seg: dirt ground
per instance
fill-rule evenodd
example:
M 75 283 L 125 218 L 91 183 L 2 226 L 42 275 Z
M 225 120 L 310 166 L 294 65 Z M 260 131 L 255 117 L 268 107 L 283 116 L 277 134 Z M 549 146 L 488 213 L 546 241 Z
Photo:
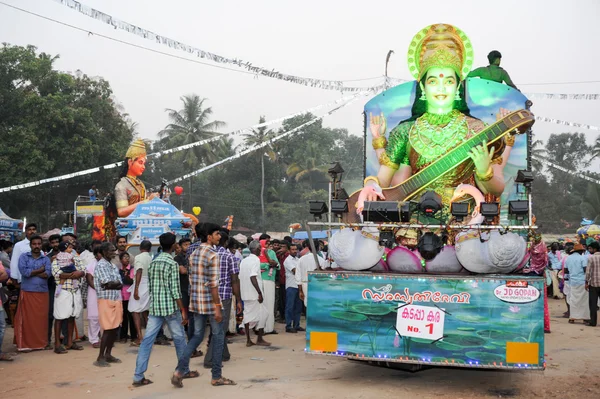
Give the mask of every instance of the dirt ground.
M 294 398 L 440 398 L 480 398 L 503 397 L 530 398 L 600 398 L 600 327 L 592 328 L 579 324 L 571 325 L 561 316 L 565 306 L 564 301 L 550 300 L 552 320 L 552 333 L 546 335 L 546 355 L 547 367 L 546 371 L 493 371 L 438 368 L 412 373 L 371 366 L 365 363 L 305 354 L 303 335 L 280 333 L 284 326 L 276 324 L 280 334 L 267 336 L 273 344 L 272 348 L 245 347 L 243 337 L 235 337 L 230 347 L 232 359 L 224 365 L 223 375 L 234 380 L 239 384 L 233 387 L 211 387 L 210 372 L 202 367 L 202 358 L 193 359 L 192 366 L 201 372 L 201 378 L 184 381 L 184 389 L 175 389 L 168 381 L 176 363 L 174 347 L 154 347 L 146 377 L 154 380 L 154 384 L 140 388 L 130 387 L 138 349 L 118 343 L 113 353 L 124 362 L 102 370 L 91 365 L 98 353 L 88 343 L 84 344 L 86 350 L 59 356 L 50 351 L 43 351 L 16 355 L 14 363 L 0 362 L 0 398 L 69 398 L 74 397 L 97 398 L 181 398 L 190 396 L 210 398 L 239 396 L 245 399 Z M 3 346 L 5 351 L 14 351 L 12 329 L 8 327 Z

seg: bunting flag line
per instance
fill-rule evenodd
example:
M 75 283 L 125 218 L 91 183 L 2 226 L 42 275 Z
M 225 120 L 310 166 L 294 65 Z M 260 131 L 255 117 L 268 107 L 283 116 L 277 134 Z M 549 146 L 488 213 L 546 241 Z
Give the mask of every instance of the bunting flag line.
M 600 131 L 600 127 L 594 126 L 593 125 L 577 123 L 559 120 L 554 118 L 550 118 L 538 116 L 534 117 L 538 121 L 546 122 L 561 125 L 581 128 L 591 130 Z
M 74 0 L 53 0 L 56 2 L 89 17 L 118 29 L 122 30 L 140 37 L 168 47 L 172 49 L 182 51 L 200 58 L 209 60 L 217 63 L 235 66 L 243 68 L 257 76 L 263 76 L 310 87 L 315 87 L 328 90 L 334 90 L 344 92 L 360 92 L 366 89 L 376 89 L 376 87 L 354 87 L 344 86 L 344 80 L 328 80 L 304 77 L 280 73 L 273 69 L 266 68 L 255 66 L 250 62 L 235 58 L 229 58 L 206 51 L 161 35 L 121 20 Z
M 529 99 L 541 99 L 564 100 L 600 100 L 600 94 L 569 94 L 547 93 L 522 93 Z
M 368 90 L 363 92 L 343 97 L 328 103 L 322 104 L 279 118 L 254 125 L 250 127 L 196 142 L 165 150 L 148 154 L 147 157 L 158 157 L 202 145 L 228 137 L 250 132 L 255 129 L 276 124 L 295 117 L 316 111 L 320 109 L 332 106 L 352 100 L 362 95 L 366 95 L 374 91 Z M 96 173 L 101 171 L 118 167 L 122 165 L 123 161 L 117 162 L 76 172 L 26 183 L 9 186 L 0 188 L 0 193 L 38 186 L 43 184 L 66 180 L 85 175 Z
M 201 173 L 226 163 L 233 160 L 238 159 L 243 156 L 261 148 L 263 148 L 285 137 L 287 137 L 296 133 L 302 129 L 315 123 L 336 112 L 346 106 L 352 103 L 361 97 L 360 94 L 335 108 L 329 111 L 324 116 L 316 117 L 295 128 L 281 134 L 263 143 L 260 143 L 250 147 L 234 155 L 204 167 L 172 180 L 168 181 L 168 186 L 195 176 Z
M 183 51 L 189 54 L 193 54 L 200 58 L 223 64 L 228 64 L 247 69 L 246 71 L 209 64 L 140 46 L 120 40 L 95 32 L 58 21 L 3 2 L 0 4 L 57 23 L 101 37 L 146 50 L 153 51 L 165 55 L 210 66 L 218 67 L 233 71 L 252 74 L 256 76 L 265 76 L 307 86 L 320 88 L 328 90 L 338 90 L 344 92 L 357 92 L 363 90 L 377 90 L 381 87 L 388 88 L 411 81 L 387 76 L 374 77 L 361 79 L 339 80 L 327 80 L 303 77 L 279 73 L 272 69 L 256 67 L 249 62 L 245 62 L 236 58 L 232 59 L 220 56 L 162 36 L 147 30 L 117 19 L 100 11 L 94 9 L 74 0 L 52 0 L 84 15 L 112 26 L 116 29 L 124 30 L 143 38 L 166 46 L 170 48 Z M 530 99 L 573 100 L 600 100 L 600 94 L 588 93 L 523 93 Z M 346 82 L 374 80 L 373 79 L 383 79 L 383 84 L 370 87 L 349 87 L 342 85 Z M 536 83 L 537 86 L 543 83 Z
M 596 184 L 600 184 L 600 180 L 595 179 L 584 174 L 580 171 L 573 171 L 563 167 L 556 164 L 544 157 L 536 155 L 531 156 L 544 164 L 553 168 L 567 173 L 575 177 L 578 177 Z

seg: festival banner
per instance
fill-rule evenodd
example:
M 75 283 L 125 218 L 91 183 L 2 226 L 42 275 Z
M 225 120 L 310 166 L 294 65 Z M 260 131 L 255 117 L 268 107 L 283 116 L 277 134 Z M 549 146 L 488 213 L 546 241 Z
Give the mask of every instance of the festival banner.
M 146 29 L 118 19 L 113 16 L 85 5 L 80 2 L 73 0 L 54 0 L 54 1 L 95 20 L 109 25 L 117 29 L 122 30 L 142 38 L 185 53 L 220 64 L 224 64 L 243 68 L 256 76 L 263 76 L 301 85 L 329 90 L 333 90 L 343 92 L 359 92 L 370 89 L 379 89 L 379 87 L 351 87 L 345 86 L 343 80 L 329 80 L 304 77 L 281 73 L 272 68 L 267 68 L 256 66 L 250 62 L 235 58 L 230 58 L 209 52 L 187 44 L 153 32 Z
M 500 369 L 544 369 L 544 347 L 543 304 L 544 283 L 541 277 L 484 275 L 470 276 L 415 275 L 311 272 L 308 277 L 307 332 L 307 353 L 326 354 L 357 359 L 435 365 Z

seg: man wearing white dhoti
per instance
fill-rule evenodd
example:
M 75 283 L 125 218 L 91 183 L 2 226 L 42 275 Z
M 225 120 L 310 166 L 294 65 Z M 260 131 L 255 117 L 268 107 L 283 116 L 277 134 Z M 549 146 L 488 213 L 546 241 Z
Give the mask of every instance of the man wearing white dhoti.
M 577 320 L 581 320 L 589 322 L 590 317 L 589 304 L 589 295 L 585 288 L 585 270 L 587 263 L 582 254 L 585 250 L 583 246 L 579 243 L 574 246 L 573 251 L 566 260 L 565 267 L 568 271 L 569 277 L 569 293 L 567 299 L 570 306 L 570 312 L 569 323 L 573 324 Z
M 245 327 L 247 341 L 246 346 L 251 346 L 255 345 L 250 339 L 250 329 L 256 329 L 258 337 L 256 345 L 267 346 L 272 345 L 263 339 L 265 326 L 269 313 L 264 303 L 263 294 L 263 284 L 261 276 L 260 263 L 259 257 L 261 250 L 261 244 L 257 241 L 252 241 L 249 245 L 250 255 L 241 261 L 239 274 L 241 297 L 244 304 L 243 319 L 243 323 Z

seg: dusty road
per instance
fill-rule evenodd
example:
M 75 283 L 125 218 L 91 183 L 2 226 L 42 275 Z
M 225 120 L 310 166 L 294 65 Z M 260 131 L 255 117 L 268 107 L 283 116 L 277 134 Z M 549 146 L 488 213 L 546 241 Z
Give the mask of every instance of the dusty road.
M 239 384 L 234 387 L 212 387 L 209 381 L 211 372 L 202 368 L 202 358 L 193 359 L 192 365 L 202 373 L 201 378 L 184 381 L 184 389 L 173 388 L 168 381 L 175 365 L 175 352 L 173 347 L 154 347 L 147 376 L 156 382 L 150 386 L 133 389 L 131 385 L 137 349 L 118 344 L 113 353 L 124 362 L 107 369 L 98 369 L 91 364 L 97 354 L 87 342 L 83 351 L 60 356 L 48 351 L 17 355 L 13 363 L 0 362 L 0 398 L 69 398 L 74 397 L 97 398 L 176 398 L 193 397 L 212 398 L 237 396 L 245 399 L 296 398 L 477 398 L 505 397 L 528 398 L 600 398 L 600 327 L 592 328 L 580 324 L 570 325 L 560 316 L 564 310 L 564 301 L 550 300 L 552 320 L 552 333 L 546 335 L 546 352 L 547 369 L 543 372 L 504 372 L 440 368 L 413 373 L 391 370 L 335 358 L 305 355 L 303 335 L 282 333 L 268 337 L 273 344 L 272 348 L 245 348 L 243 337 L 236 337 L 230 347 L 232 358 L 224 367 L 224 376 L 235 380 Z M 5 350 L 15 349 L 7 342 L 12 342 L 12 329 L 8 328 L 4 343 Z M 284 329 L 279 323 L 277 329 Z

